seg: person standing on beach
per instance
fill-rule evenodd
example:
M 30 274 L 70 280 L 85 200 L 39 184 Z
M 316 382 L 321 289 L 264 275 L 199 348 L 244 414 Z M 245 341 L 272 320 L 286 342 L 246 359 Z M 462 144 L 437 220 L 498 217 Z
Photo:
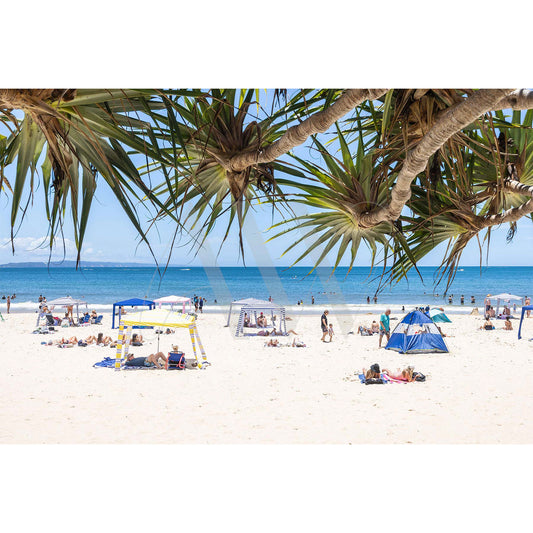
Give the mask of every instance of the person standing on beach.
M 204 302 L 203 297 L 200 297 L 199 302 L 199 307 L 200 313 L 203 313 L 203 308 Z
M 461 305 L 464 305 L 464 295 L 461 295 L 461 297 L 460 301 Z
M 369 303 L 370 305 L 370 298 L 368 295 L 366 299 L 368 305 Z
M 374 304 L 377 304 L 377 296 L 374 296 L 373 298 Z
M 525 298 L 525 305 L 528 306 L 529 306 L 531 301 L 529 297 L 527 295 Z M 527 310 L 526 313 L 526 317 L 529 318 L 530 316 L 530 310 Z
M 329 342 L 332 342 L 333 334 L 334 336 L 333 324 L 331 323 L 330 322 L 328 330 L 329 338 L 330 339 Z
M 381 349 L 382 339 L 383 335 L 386 335 L 388 343 L 390 336 L 390 321 L 389 316 L 392 310 L 388 309 L 381 315 L 380 320 L 379 346 Z
M 328 309 L 327 311 L 326 309 L 321 317 L 321 327 L 323 335 L 322 336 L 321 341 L 326 343 L 325 338 L 328 333 L 328 323 L 327 316 L 329 313 Z
M 7 314 L 11 313 L 10 312 L 10 305 L 11 301 L 10 296 L 7 296 Z
M 315 302 L 315 300 L 313 294 L 311 297 L 311 302 L 313 306 Z

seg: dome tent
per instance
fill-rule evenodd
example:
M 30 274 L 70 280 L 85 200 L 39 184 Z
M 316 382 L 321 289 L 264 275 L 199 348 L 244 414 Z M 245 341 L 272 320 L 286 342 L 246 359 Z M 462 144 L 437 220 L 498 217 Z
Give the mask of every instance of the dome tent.
M 429 317 L 416 309 L 406 315 L 395 328 L 385 349 L 395 350 L 401 353 L 428 353 L 435 352 L 448 353 L 448 349 L 440 332 L 437 327 Z
M 437 322 L 446 322 L 451 323 L 452 321 L 447 316 L 442 308 L 433 308 L 429 310 L 428 314 L 431 319 L 436 323 Z

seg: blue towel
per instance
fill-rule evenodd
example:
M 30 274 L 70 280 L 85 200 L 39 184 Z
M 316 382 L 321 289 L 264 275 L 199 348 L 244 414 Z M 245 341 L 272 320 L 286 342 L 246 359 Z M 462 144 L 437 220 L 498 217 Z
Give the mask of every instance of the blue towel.
M 93 367 L 111 368 L 115 368 L 115 366 L 116 358 L 105 357 L 103 360 L 94 364 Z

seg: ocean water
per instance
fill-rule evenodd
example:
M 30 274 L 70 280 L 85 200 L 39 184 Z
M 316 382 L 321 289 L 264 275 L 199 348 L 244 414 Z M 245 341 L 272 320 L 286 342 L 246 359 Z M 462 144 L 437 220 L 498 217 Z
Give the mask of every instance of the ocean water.
M 378 287 L 377 270 L 371 272 L 369 267 L 355 267 L 348 273 L 348 268 L 338 268 L 333 275 L 330 268 L 319 268 L 309 275 L 309 267 L 281 268 L 233 267 L 209 268 L 189 268 L 169 267 L 162 278 L 155 268 L 122 268 L 85 268 L 78 270 L 71 268 L 0 268 L 0 296 L 16 294 L 11 311 L 35 310 L 38 297 L 42 293 L 48 300 L 67 295 L 86 300 L 90 306 L 102 310 L 111 309 L 111 303 L 133 297 L 145 297 L 152 299 L 172 294 L 182 296 L 202 295 L 207 301 L 207 309 L 213 309 L 213 305 L 226 306 L 233 300 L 251 297 L 266 299 L 271 296 L 275 302 L 295 307 L 300 299 L 307 308 L 313 295 L 317 306 L 345 306 L 370 311 L 375 305 L 366 306 L 366 296 L 373 297 Z M 448 294 L 453 294 L 453 308 L 448 307 L 448 298 L 443 296 L 445 285 L 434 286 L 435 268 L 421 267 L 422 281 L 415 272 L 398 284 L 386 287 L 378 295 L 378 309 L 385 304 L 406 305 L 445 305 L 451 312 L 471 308 L 470 297 L 475 296 L 477 306 L 482 307 L 485 295 L 506 292 L 522 296 L 533 293 L 533 267 L 486 267 L 480 271 L 479 267 L 463 267 L 457 274 Z M 5 311 L 5 299 L 0 299 L 0 310 Z M 460 306 L 460 295 L 465 295 L 465 306 Z

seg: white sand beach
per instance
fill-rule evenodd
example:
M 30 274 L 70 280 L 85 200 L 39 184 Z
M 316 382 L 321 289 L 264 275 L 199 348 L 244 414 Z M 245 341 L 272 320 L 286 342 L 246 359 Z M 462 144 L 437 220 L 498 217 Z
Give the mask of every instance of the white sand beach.
M 320 309 L 315 316 L 294 316 L 287 324 L 308 347 L 264 347 L 265 338 L 233 338 L 233 327 L 225 328 L 225 314 L 205 314 L 198 317 L 198 328 L 211 366 L 203 370 L 172 371 L 156 370 L 118 372 L 105 368 L 93 368 L 93 364 L 106 356 L 114 357 L 115 349 L 93 346 L 62 349 L 40 344 L 67 335 L 85 336 L 102 332 L 115 338 L 118 330 L 111 330 L 111 315 L 105 313 L 102 326 L 59 328 L 51 335 L 32 334 L 36 318 L 35 312 L 4 315 L 5 321 L 0 323 L 2 372 L 0 379 L 0 443 L 190 443 L 334 444 L 533 443 L 533 387 L 533 343 L 527 341 L 533 334 L 533 319 L 525 320 L 523 340 L 517 340 L 518 320 L 512 321 L 516 331 L 503 331 L 503 321 L 495 320 L 497 331 L 480 331 L 481 316 L 452 316 L 453 323 L 442 326 L 451 353 L 406 355 L 378 348 L 378 338 L 346 334 L 352 324 L 368 324 L 379 315 L 329 315 L 337 330 L 332 343 L 320 343 Z M 427 376 L 426 383 L 362 386 L 356 374 L 376 362 L 383 368 L 395 369 L 410 364 Z M 173 335 L 161 335 L 161 349 L 168 352 L 175 343 L 192 358 L 192 351 L 187 330 L 178 330 Z M 144 330 L 146 343 L 131 350 L 137 357 L 156 352 L 157 337 L 153 330 Z M 292 336 L 279 338 L 282 343 L 292 341 Z

